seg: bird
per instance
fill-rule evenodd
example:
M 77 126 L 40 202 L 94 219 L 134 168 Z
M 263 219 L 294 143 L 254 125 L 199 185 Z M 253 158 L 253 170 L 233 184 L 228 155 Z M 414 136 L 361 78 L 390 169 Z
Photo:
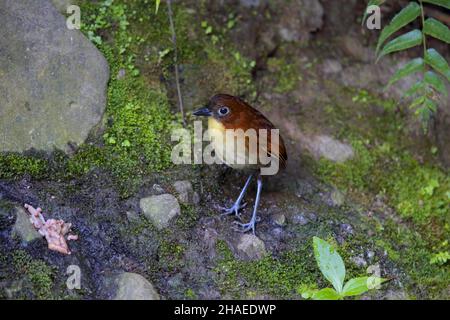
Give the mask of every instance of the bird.
M 247 190 L 254 176 L 256 175 L 257 185 L 256 196 L 251 219 L 248 223 L 244 223 L 236 221 L 238 231 L 247 232 L 251 230 L 254 235 L 257 219 L 257 212 L 260 201 L 263 182 L 263 168 L 267 168 L 267 163 L 262 163 L 258 156 L 260 152 L 275 161 L 280 169 L 284 169 L 287 164 L 287 151 L 281 135 L 278 135 L 278 139 L 274 139 L 271 134 L 272 129 L 279 130 L 263 114 L 241 98 L 227 94 L 221 93 L 213 96 L 205 106 L 199 108 L 193 112 L 193 116 L 203 116 L 208 118 L 208 130 L 212 146 L 217 157 L 225 164 L 234 169 L 241 170 L 248 173 L 249 175 L 239 195 L 231 207 L 221 207 L 222 215 L 233 215 L 241 221 L 240 210 L 247 205 L 242 203 Z M 239 128 L 246 132 L 256 132 L 257 140 L 257 148 L 252 148 L 250 137 L 245 137 L 244 148 L 239 149 L 235 147 L 236 140 L 227 138 L 226 132 L 230 129 L 237 132 Z M 265 142 L 261 133 L 264 128 L 268 132 Z M 248 160 L 255 159 L 256 156 L 257 162 Z

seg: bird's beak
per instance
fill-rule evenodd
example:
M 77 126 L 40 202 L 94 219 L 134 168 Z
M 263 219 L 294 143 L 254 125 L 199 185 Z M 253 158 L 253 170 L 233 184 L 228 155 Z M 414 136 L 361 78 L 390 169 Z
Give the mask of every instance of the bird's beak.
M 202 107 L 200 108 L 195 111 L 194 111 L 193 115 L 198 116 L 211 116 L 212 114 L 211 110 L 207 107 Z

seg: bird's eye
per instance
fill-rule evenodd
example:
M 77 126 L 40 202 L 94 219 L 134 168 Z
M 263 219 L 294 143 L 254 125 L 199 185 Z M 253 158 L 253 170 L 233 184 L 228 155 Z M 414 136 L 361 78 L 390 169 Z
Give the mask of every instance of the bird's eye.
M 224 116 L 228 114 L 230 111 L 231 110 L 227 107 L 221 107 L 218 111 L 218 112 L 220 116 Z

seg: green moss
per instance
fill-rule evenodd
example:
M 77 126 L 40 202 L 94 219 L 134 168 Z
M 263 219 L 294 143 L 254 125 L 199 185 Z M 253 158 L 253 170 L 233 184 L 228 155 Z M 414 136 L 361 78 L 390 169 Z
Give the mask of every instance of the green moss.
M 276 82 L 274 89 L 275 92 L 280 93 L 285 93 L 293 90 L 301 79 L 299 71 L 296 64 L 287 62 L 284 58 L 272 58 L 268 60 L 268 65 L 269 71 L 275 74 Z
M 409 152 L 397 149 L 388 142 L 373 144 L 354 138 L 352 144 L 356 153 L 355 158 L 343 163 L 335 163 L 328 160 L 320 160 L 317 171 L 327 182 L 331 183 L 344 190 L 375 194 L 382 193 L 387 196 L 389 204 L 404 218 L 411 218 L 416 224 L 423 225 L 434 221 L 441 223 L 443 227 L 448 221 L 450 210 L 448 206 L 449 201 L 450 179 L 440 168 L 418 163 Z
M 30 281 L 32 285 L 33 289 L 32 289 L 34 296 L 38 299 L 52 299 L 53 295 L 52 293 L 54 272 L 52 268 L 47 265 L 44 261 L 40 260 L 34 259 L 28 254 L 25 251 L 19 250 L 13 253 L 12 261 L 15 269 L 18 275 L 25 275 Z
M 395 110 L 395 106 L 390 100 L 386 101 L 375 97 L 365 91 L 348 92 L 353 95 L 353 101 L 358 104 L 359 116 L 345 114 L 337 115 L 338 123 L 342 125 L 338 134 L 340 138 L 349 140 L 355 151 L 355 157 L 343 163 L 336 163 L 326 160 L 321 160 L 313 166 L 317 175 L 326 182 L 346 191 L 355 200 L 369 206 L 373 205 L 375 196 L 378 195 L 387 205 L 395 210 L 391 215 L 389 211 L 377 228 L 375 244 L 383 249 L 389 258 L 405 270 L 416 286 L 408 286 L 412 293 L 421 295 L 442 296 L 447 284 L 445 278 L 449 276 L 449 270 L 445 266 L 433 265 L 429 262 L 435 252 L 448 250 L 448 236 L 450 221 L 450 208 L 448 204 L 450 200 L 450 178 L 445 170 L 433 164 L 432 156 L 424 152 L 423 157 L 429 159 L 422 164 L 405 146 L 411 143 L 403 131 L 403 120 Z M 332 114 L 339 111 L 329 108 Z M 402 218 L 401 223 L 394 215 Z M 378 110 L 372 115 L 373 109 Z
M 233 298 L 247 298 L 255 293 L 254 289 L 261 294 L 269 294 L 279 298 L 290 298 L 297 293 L 298 288 L 302 286 L 314 286 L 319 277 L 318 270 L 313 257 L 311 245 L 304 245 L 293 251 L 287 251 L 277 258 L 269 255 L 258 261 L 245 261 L 235 260 L 233 254 L 224 241 L 218 241 L 216 247 L 220 257 L 215 271 L 218 275 L 218 285 L 224 293 L 231 294 Z M 245 283 L 244 287 L 238 284 L 243 282 Z
M 177 218 L 176 223 L 177 227 L 181 230 L 190 230 L 196 223 L 199 218 L 198 210 L 192 205 L 184 204 L 180 204 L 181 210 L 181 215 Z
M 45 177 L 48 171 L 48 165 L 47 161 L 41 158 L 34 157 L 21 155 L 19 154 L 11 153 L 9 154 L 0 154 L 0 179 L 9 179 L 21 177 L 24 174 L 28 174 L 32 177 L 38 179 Z
M 167 272 L 173 272 L 183 266 L 183 259 L 185 248 L 184 246 L 175 240 L 172 241 L 162 240 L 160 245 L 158 249 L 158 253 L 159 267 L 163 270 Z

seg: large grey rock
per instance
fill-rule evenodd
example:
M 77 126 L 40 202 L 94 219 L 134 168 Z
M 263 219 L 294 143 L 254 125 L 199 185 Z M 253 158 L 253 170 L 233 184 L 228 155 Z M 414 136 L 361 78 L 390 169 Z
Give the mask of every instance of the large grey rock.
M 116 300 L 160 300 L 160 296 L 154 288 L 152 284 L 142 276 L 138 274 L 125 272 L 119 275 L 116 280 L 117 284 L 117 290 L 116 294 L 114 298 Z
M 29 220 L 29 216 L 22 207 L 16 207 L 16 221 L 13 227 L 13 234 L 19 237 L 24 242 L 31 242 L 42 237 L 34 227 Z
M 152 223 L 156 228 L 160 230 L 169 226 L 169 223 L 171 219 L 180 214 L 181 210 L 179 204 L 177 200 L 173 195 L 169 194 L 164 194 L 160 195 L 156 195 L 140 199 L 140 207 L 144 214 Z
M 0 19 L 2 26 L 0 30 L 0 101 L 0 151 L 14 151 L 19 152 L 33 148 L 40 150 L 51 150 L 55 147 L 66 151 L 70 151 L 68 143 L 80 144 L 84 141 L 93 127 L 101 120 L 106 105 L 106 87 L 109 76 L 109 67 L 104 57 L 86 37 L 78 30 L 69 30 L 66 26 L 66 21 L 49 0 L 1 0 L 0 5 Z

